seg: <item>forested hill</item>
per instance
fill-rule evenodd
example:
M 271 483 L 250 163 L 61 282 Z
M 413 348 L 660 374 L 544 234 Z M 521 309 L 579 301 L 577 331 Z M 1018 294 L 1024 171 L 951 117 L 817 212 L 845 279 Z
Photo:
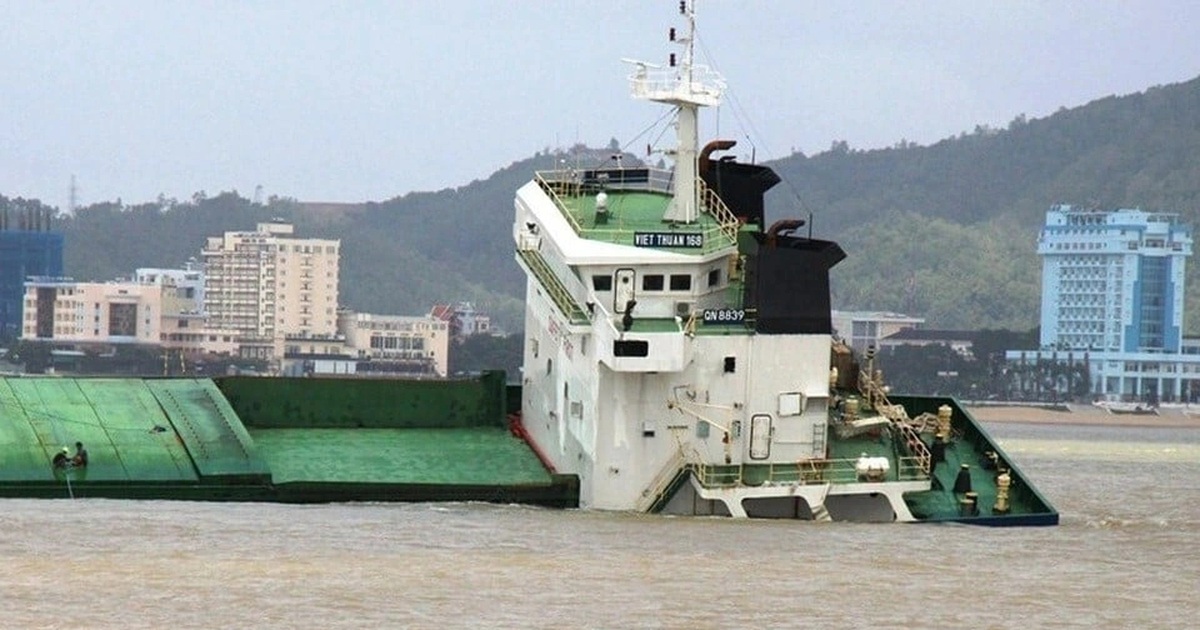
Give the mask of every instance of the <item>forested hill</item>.
M 980 129 L 924 147 L 903 143 L 886 150 L 857 151 L 840 142 L 824 154 L 793 156 L 771 163 L 785 180 L 769 196 L 772 217 L 814 215 L 814 236 L 839 240 L 850 256 L 834 269 L 834 306 L 843 309 L 895 310 L 927 318 L 931 327 L 1030 329 L 1038 324 L 1040 265 L 1034 249 L 1046 208 L 1059 202 L 1105 209 L 1129 207 L 1176 212 L 1200 226 L 1200 79 L 1134 95 L 1106 98 L 1040 119 L 1015 118 L 1005 129 Z M 252 229 L 256 222 L 278 217 L 296 223 L 298 235 L 342 239 L 341 302 L 348 307 L 369 312 L 422 314 L 435 302 L 469 300 L 494 313 L 509 331 L 520 327 L 521 275 L 511 253 L 512 194 L 538 169 L 551 168 L 561 156 L 547 151 L 499 170 L 485 180 L 435 192 L 413 193 L 378 203 L 350 204 L 299 203 L 282 198 L 258 205 L 233 193 L 130 205 L 118 202 L 91 205 L 57 221 L 66 234 L 66 272 L 80 280 L 103 280 L 131 273 L 137 266 L 175 266 L 199 254 L 205 238 L 230 230 Z M 1200 264 L 1189 264 L 1188 334 L 1200 334 Z M 589 164 L 604 158 L 605 150 L 594 150 L 577 159 Z M 0 204 L 38 206 L 37 202 L 0 198 Z
M 1184 83 L 1152 88 L 1140 94 L 1105 98 L 1040 119 L 1015 118 L 1004 130 L 983 128 L 927 146 L 900 145 L 885 150 L 855 151 L 841 142 L 815 156 L 794 155 L 773 164 L 786 182 L 771 193 L 770 207 L 774 216 L 805 216 L 812 211 L 816 233 L 839 240 L 850 255 L 834 272 L 834 304 L 840 308 L 896 310 L 928 318 L 931 325 L 949 328 L 1005 327 L 1023 329 L 1037 325 L 1040 289 L 1040 262 L 1036 255 L 1036 240 L 1047 208 L 1058 203 L 1101 209 L 1129 207 L 1180 213 L 1192 226 L 1200 226 L 1200 78 Z M 1200 333 L 1200 264 L 1189 264 L 1188 333 Z

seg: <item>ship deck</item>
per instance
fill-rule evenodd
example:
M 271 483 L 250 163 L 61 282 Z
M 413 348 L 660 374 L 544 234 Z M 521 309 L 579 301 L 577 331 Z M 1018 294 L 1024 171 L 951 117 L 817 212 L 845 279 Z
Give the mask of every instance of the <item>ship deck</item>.
M 293 379 L 232 379 L 221 386 L 209 379 L 0 378 L 0 496 L 273 501 L 418 501 L 473 500 L 572 505 L 578 500 L 574 483 L 550 474 L 524 442 L 510 433 L 503 419 L 502 374 L 498 386 L 467 380 L 447 383 Z M 87 467 L 54 468 L 50 459 L 65 446 L 73 454 L 78 440 L 90 453 Z M 297 405 L 303 394 L 285 395 L 288 388 L 300 388 L 322 400 L 319 404 Z
M 523 485 L 551 483 L 551 477 L 527 446 L 505 429 L 496 426 L 442 429 L 251 429 L 251 435 L 269 465 L 273 484 L 310 481 L 419 484 Z
M 931 481 L 930 490 L 906 493 L 903 500 L 918 521 L 948 521 L 996 525 L 1044 525 L 1058 523 L 1058 515 L 974 419 L 952 400 L 910 397 L 892 399 L 904 406 L 912 417 L 928 412 L 933 414 L 939 405 L 950 404 L 953 409 L 952 440 L 946 445 L 944 462 L 935 464 L 930 474 L 926 474 L 904 445 L 883 422 L 878 428 L 853 435 L 839 435 L 835 427 L 830 427 L 826 459 L 764 464 L 693 465 L 692 470 L 702 485 L 709 487 L 809 484 L 845 485 L 867 482 Z M 995 511 L 998 468 L 984 455 L 989 451 L 997 452 L 999 467 L 1008 468 L 1012 479 L 1009 497 L 1009 510 L 1002 514 Z M 977 495 L 977 512 L 963 512 L 962 495 L 954 492 L 955 482 L 963 464 L 967 464 L 973 492 Z M 860 457 L 887 458 L 889 467 L 885 475 L 869 479 L 860 477 L 854 465 Z M 921 438 L 928 448 L 932 436 L 922 433 Z
M 694 223 L 686 224 L 665 220 L 664 216 L 673 197 L 670 191 L 670 179 L 651 177 L 645 180 L 628 180 L 601 186 L 595 182 L 586 183 L 571 179 L 568 172 L 540 173 L 538 180 L 580 237 L 614 244 L 649 247 L 682 253 L 708 253 L 733 246 L 718 223 L 709 213 L 701 212 Z M 607 212 L 598 213 L 596 198 L 602 189 L 607 197 Z M 679 245 L 671 245 L 677 237 Z

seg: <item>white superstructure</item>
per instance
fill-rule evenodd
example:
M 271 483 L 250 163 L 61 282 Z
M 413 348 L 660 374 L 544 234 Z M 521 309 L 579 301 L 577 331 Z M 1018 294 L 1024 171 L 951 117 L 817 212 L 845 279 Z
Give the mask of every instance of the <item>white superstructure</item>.
M 555 472 L 579 475 L 581 505 L 599 509 L 852 520 L 912 520 L 901 493 L 929 489 L 928 451 L 923 469 L 918 457 L 887 458 L 891 465 L 882 467 L 876 454 L 833 458 L 830 409 L 839 403 L 832 387 L 828 269 L 844 256 L 836 244 L 792 235 L 802 222 L 783 222 L 765 230 L 761 194 L 779 180 L 767 167 L 710 160 L 707 154 L 733 145 L 725 141 L 700 150 L 696 136 L 698 108 L 719 103 L 723 82 L 718 74 L 693 63 L 694 13 L 684 5 L 688 35 L 671 39 L 683 45 L 682 63 L 661 67 L 639 62 L 630 80 L 635 97 L 672 104 L 677 110 L 678 145 L 666 152 L 675 160 L 673 173 L 645 167 L 577 169 L 541 173 L 516 193 L 513 232 L 518 261 L 528 274 L 521 426 Z

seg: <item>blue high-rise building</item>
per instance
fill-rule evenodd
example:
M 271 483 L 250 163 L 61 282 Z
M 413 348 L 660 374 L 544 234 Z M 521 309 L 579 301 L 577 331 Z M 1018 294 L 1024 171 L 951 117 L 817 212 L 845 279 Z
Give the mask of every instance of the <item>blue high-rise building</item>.
M 24 284 L 27 278 L 34 276 L 63 276 L 63 234 L 51 230 L 51 210 L 44 208 L 11 208 L 7 200 L 0 198 L 0 339 L 14 339 L 21 336 L 23 321 Z
M 1101 398 L 1115 401 L 1172 402 L 1200 400 L 1200 359 L 1196 345 L 1184 342 L 1183 335 L 1186 260 L 1194 249 L 1191 227 L 1182 223 L 1178 214 L 1126 209 L 1111 211 L 1083 210 L 1060 204 L 1049 210 L 1036 248 L 1043 261 L 1040 348 L 1037 352 L 1007 352 L 1009 361 L 1087 361 L 1091 391 Z
M 1193 242 L 1190 227 L 1182 224 L 1177 214 L 1155 213 L 1126 209 L 1109 212 L 1073 209 L 1069 206 L 1057 206 L 1048 211 L 1037 249 L 1043 261 L 1041 321 L 1041 345 L 1065 349 L 1108 351 L 1178 353 L 1181 349 L 1186 258 L 1192 254 Z

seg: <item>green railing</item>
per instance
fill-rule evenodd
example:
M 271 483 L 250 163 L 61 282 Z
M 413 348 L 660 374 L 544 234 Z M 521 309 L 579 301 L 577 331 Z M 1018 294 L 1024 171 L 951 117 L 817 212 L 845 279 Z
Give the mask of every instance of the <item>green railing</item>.
M 535 181 L 553 202 L 578 236 L 592 240 L 621 244 L 633 245 L 636 233 L 646 228 L 623 227 L 620 216 L 610 220 L 618 222 L 616 226 L 597 227 L 583 225 L 572 208 L 586 198 L 582 184 L 569 178 L 559 179 L 560 171 L 535 172 Z M 705 254 L 736 246 L 738 233 L 741 224 L 717 194 L 706 186 L 703 180 L 697 179 L 699 198 L 704 213 L 710 215 L 715 224 L 704 226 L 693 226 L 675 227 L 680 234 L 696 234 L 702 236 L 703 244 L 698 250 Z M 635 188 L 631 191 L 671 193 L 669 188 L 662 190 L 652 180 L 651 184 Z M 609 190 L 616 192 L 622 190 L 614 184 Z M 677 248 L 689 251 L 696 251 L 691 248 Z M 548 180 L 547 175 L 556 178 Z
M 587 314 L 554 273 L 538 251 L 531 249 L 519 249 L 518 254 L 537 278 L 554 303 L 573 325 L 585 325 L 591 322 Z
M 713 488 L 745 486 L 756 486 L 766 484 L 798 484 L 802 485 L 831 483 L 844 484 L 877 481 L 891 482 L 898 481 L 922 481 L 930 478 L 922 469 L 920 461 L 913 457 L 901 457 L 882 478 L 860 478 L 856 467 L 857 459 L 827 459 L 780 463 L 728 465 L 693 463 L 688 465 L 702 486 Z

